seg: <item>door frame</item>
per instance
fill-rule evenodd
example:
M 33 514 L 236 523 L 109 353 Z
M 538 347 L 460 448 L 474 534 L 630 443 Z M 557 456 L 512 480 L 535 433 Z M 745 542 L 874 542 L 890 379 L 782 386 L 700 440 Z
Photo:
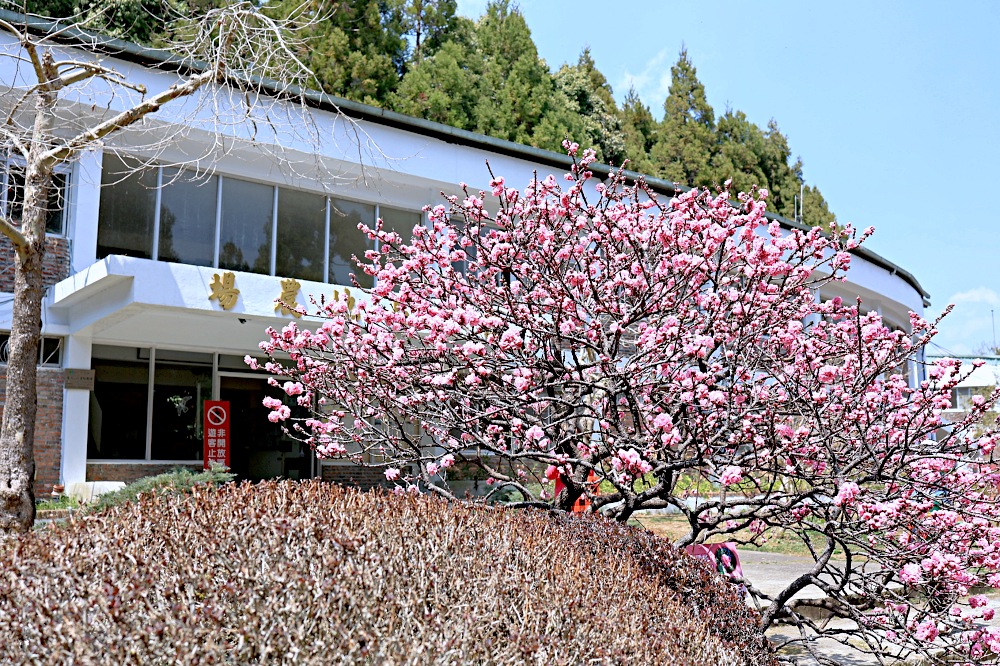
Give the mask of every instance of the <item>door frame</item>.
M 260 381 L 266 383 L 269 378 L 280 379 L 281 375 L 265 374 L 258 372 L 219 370 L 216 366 L 215 379 L 213 382 L 212 400 L 221 400 L 221 387 L 222 379 L 228 377 L 244 379 L 255 379 Z M 309 478 L 316 478 L 318 474 L 318 461 L 314 450 L 310 446 L 303 444 L 307 449 L 309 453 L 310 464 L 309 469 Z

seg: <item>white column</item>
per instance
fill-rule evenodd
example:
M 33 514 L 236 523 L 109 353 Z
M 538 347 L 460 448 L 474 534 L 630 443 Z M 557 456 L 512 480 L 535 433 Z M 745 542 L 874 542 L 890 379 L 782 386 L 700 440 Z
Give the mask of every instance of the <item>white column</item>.
M 89 411 L 91 392 L 86 389 L 63 389 L 62 449 L 61 454 L 61 480 L 64 485 L 86 481 L 86 471 Z M 90 369 L 91 365 L 92 339 L 88 336 L 72 335 L 65 339 L 64 368 Z
M 68 233 L 72 239 L 71 273 L 76 273 L 96 262 L 98 222 L 100 202 L 103 153 L 99 150 L 91 150 L 81 154 L 76 165 L 71 198 Z

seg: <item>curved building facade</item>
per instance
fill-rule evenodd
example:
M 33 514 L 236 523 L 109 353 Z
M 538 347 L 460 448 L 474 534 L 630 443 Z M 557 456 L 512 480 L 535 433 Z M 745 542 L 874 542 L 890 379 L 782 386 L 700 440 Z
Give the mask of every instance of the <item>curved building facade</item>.
M 261 400 L 275 390 L 243 364 L 244 355 L 254 354 L 267 326 L 282 327 L 296 315 L 275 304 L 276 299 L 307 305 L 309 297 L 350 291 L 351 257 L 371 248 L 356 226 L 382 218 L 387 226 L 404 230 L 425 222 L 422 206 L 441 202 L 441 194 L 459 194 L 461 182 L 489 191 L 490 169 L 513 184 L 527 183 L 534 174 L 563 173 L 570 164 L 564 156 L 325 96 L 307 96 L 307 106 L 271 100 L 249 116 L 217 89 L 163 108 L 137 130 L 124 133 L 60 169 L 55 182 L 60 193 L 50 220 L 39 390 L 39 418 L 35 445 L 39 493 L 56 484 L 131 480 L 180 466 L 202 468 L 210 446 L 206 401 L 227 403 L 228 421 L 211 432 L 227 443 L 230 466 L 241 478 L 313 477 L 373 485 L 373 472 L 342 463 L 321 461 L 266 420 Z M 820 297 L 862 298 L 865 308 L 878 310 L 890 324 L 907 330 L 909 311 L 922 313 L 928 297 L 912 275 L 873 253 L 858 249 L 847 282 L 833 284 Z M 74 58 L 98 58 L 153 94 L 178 81 L 177 73 L 164 67 L 163 54 L 116 42 L 110 54 L 68 42 L 61 47 Z M 124 104 L 101 89 L 64 102 L 60 114 L 76 120 L 101 117 Z M 11 246 L 0 241 L 0 343 L 10 326 L 12 279 Z M 17 206 L 17 158 L 5 163 L 0 201 L 5 211 Z M 0 65 L 0 88 L 6 93 L 26 85 L 16 63 L 6 57 Z M 652 187 L 669 196 L 673 185 L 650 179 Z M 2 36 L 0 49 L 17 48 L 12 37 Z

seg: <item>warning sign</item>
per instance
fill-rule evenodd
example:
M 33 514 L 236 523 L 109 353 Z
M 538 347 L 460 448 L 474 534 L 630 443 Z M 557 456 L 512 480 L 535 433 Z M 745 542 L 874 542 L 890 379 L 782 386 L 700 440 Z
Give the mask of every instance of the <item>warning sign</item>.
M 208 470 L 212 462 L 229 468 L 230 464 L 230 401 L 204 401 L 204 468 Z

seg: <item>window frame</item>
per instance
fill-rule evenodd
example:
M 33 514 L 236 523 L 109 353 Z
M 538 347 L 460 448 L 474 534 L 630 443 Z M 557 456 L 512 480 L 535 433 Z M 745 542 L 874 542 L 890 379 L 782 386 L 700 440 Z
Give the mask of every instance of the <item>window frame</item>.
M 42 335 L 39 341 L 39 353 L 36 366 L 40 368 L 59 368 L 63 367 L 63 352 L 65 344 L 65 337 L 61 336 L 48 336 Z M 10 331 L 0 331 L 0 366 L 6 366 L 8 361 L 9 347 Z M 55 344 L 55 349 L 46 353 L 46 344 Z M 55 360 L 50 359 L 55 354 Z
M 68 213 L 72 183 L 73 171 L 72 164 L 61 164 L 53 169 L 53 178 L 62 178 L 62 184 L 53 183 L 55 187 L 54 192 L 57 202 L 56 217 L 58 221 L 58 230 L 49 231 L 49 224 L 51 220 L 47 215 L 45 236 L 67 237 Z M 26 170 L 27 165 L 26 160 L 18 156 L 8 155 L 0 159 L 0 213 L 12 220 L 21 220 L 9 217 L 10 203 L 9 199 L 11 174 L 14 169 Z M 23 210 L 23 193 L 21 204 Z
M 352 287 L 354 285 L 330 281 L 331 260 L 330 243 L 334 225 L 336 221 L 332 211 L 337 201 L 369 207 L 373 209 L 372 219 L 365 221 L 374 227 L 383 209 L 414 215 L 419 224 L 427 225 L 427 217 L 423 210 L 344 197 L 339 194 L 307 189 L 287 187 L 283 185 L 218 173 L 211 175 L 217 178 L 214 217 L 214 246 L 212 250 L 212 261 L 209 267 L 218 269 L 221 252 L 221 238 L 223 218 L 223 194 L 225 180 L 232 180 L 272 187 L 272 222 L 270 244 L 269 272 L 258 274 L 282 278 L 292 278 L 340 286 Z M 282 196 L 293 196 L 297 193 L 322 196 L 325 203 L 325 209 L 322 234 L 324 251 L 321 280 L 314 280 L 298 275 L 284 275 L 277 272 L 278 243 L 281 236 L 279 224 L 279 210 Z M 177 180 L 196 179 L 204 176 L 198 171 L 189 167 L 154 164 L 147 167 L 155 170 L 157 183 L 153 205 L 154 216 L 151 222 L 152 231 L 150 259 L 154 261 L 170 261 L 160 258 L 160 244 L 162 199 L 164 190 Z M 164 169 L 176 169 L 178 174 L 169 178 L 169 183 L 164 180 Z M 113 253 L 103 254 L 99 245 L 97 258 L 101 259 Z M 120 159 L 137 159 L 131 156 L 119 156 Z M 378 250 L 379 243 L 375 242 L 372 249 Z

